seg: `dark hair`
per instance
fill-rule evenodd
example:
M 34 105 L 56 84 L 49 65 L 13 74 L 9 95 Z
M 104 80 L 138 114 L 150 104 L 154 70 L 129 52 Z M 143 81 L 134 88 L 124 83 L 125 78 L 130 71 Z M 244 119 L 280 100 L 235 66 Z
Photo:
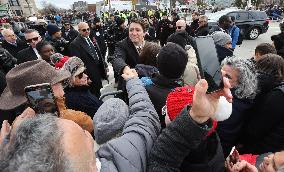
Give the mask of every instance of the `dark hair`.
M 131 23 L 135 23 L 141 25 L 143 32 L 145 32 L 146 28 L 143 18 L 133 18 L 130 22 L 129 27 Z
M 277 52 L 275 48 L 275 46 L 274 48 L 271 44 L 267 43 L 262 43 L 258 45 L 257 46 L 255 49 L 255 53 L 259 53 L 261 56 L 267 54 L 271 53 L 273 54 L 277 54 Z
M 235 23 L 235 17 L 234 16 L 230 16 L 233 23 L 234 21 Z
M 230 20 L 230 16 L 226 15 L 224 15 L 220 17 L 218 23 L 220 24 L 224 24 L 222 23 L 226 22 Z
M 161 48 L 162 47 L 158 44 L 153 42 L 150 42 L 146 43 L 142 50 L 140 55 L 139 60 L 141 64 L 149 65 L 157 67 L 157 55 L 159 52 Z
M 49 45 L 51 45 L 51 43 L 47 41 L 41 41 L 37 43 L 36 48 L 38 52 L 40 52 L 44 46 Z
M 200 13 L 196 11 L 192 12 L 192 14 L 194 14 L 198 16 L 200 15 Z
M 256 69 L 260 72 L 274 76 L 275 78 L 278 82 L 283 82 L 284 80 L 284 59 L 280 56 L 276 54 L 270 54 L 263 55 L 261 59 L 260 60 L 256 62 Z
M 28 29 L 23 33 L 25 34 L 34 33 L 32 32 L 37 32 L 38 34 L 38 31 L 34 29 Z
M 278 51 L 283 48 L 284 44 L 284 37 L 283 36 L 279 34 L 280 35 L 275 35 L 271 36 L 271 39 L 274 43 L 275 49 Z

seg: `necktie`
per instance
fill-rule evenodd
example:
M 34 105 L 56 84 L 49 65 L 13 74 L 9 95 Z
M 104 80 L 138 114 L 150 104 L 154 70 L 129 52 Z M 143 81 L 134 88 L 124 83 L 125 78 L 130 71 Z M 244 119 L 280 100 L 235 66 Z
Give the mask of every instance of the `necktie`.
M 96 59 L 97 61 L 99 57 L 97 51 L 96 47 L 94 45 L 90 39 L 91 38 L 86 38 L 88 44 L 90 49 L 90 51 L 93 57 L 95 58 L 96 55 Z
M 139 45 L 137 48 L 138 54 L 140 54 L 142 49 Z

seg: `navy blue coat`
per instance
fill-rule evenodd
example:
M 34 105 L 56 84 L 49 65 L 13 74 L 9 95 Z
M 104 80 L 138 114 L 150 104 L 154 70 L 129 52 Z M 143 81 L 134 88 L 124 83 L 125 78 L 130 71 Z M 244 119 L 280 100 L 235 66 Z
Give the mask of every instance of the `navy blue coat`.
M 89 87 L 83 86 L 79 86 L 81 87 L 74 87 L 70 88 L 70 87 L 65 88 L 65 99 L 66 106 L 70 109 L 81 111 L 87 113 L 92 119 L 93 117 L 103 102 L 98 99 L 95 95 L 90 92 Z

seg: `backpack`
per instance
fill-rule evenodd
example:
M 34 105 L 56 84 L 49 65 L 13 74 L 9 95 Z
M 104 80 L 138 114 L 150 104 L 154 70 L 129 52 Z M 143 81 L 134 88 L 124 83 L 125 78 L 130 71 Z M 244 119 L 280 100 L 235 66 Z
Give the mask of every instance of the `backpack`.
M 244 37 L 244 36 L 242 32 L 240 28 L 238 40 L 236 44 L 237 45 L 241 45 L 243 41 Z M 232 33 L 234 33 L 236 28 L 238 27 L 234 27 L 232 30 Z

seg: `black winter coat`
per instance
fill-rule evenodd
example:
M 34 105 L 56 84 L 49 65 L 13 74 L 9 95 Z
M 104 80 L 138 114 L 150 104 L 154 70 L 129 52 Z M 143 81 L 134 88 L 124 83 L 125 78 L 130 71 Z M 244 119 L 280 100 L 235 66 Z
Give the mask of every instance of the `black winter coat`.
M 283 107 L 284 99 L 284 89 L 275 88 L 280 85 L 284 85 L 284 83 L 281 84 L 274 79 L 273 76 L 265 74 L 259 74 L 259 82 L 260 92 L 255 99 L 255 103 L 253 107 L 247 116 L 248 118 L 245 125 L 241 139 L 243 147 L 240 151 L 240 153 L 244 153 L 261 154 L 268 152 L 277 152 L 283 150 L 284 146 L 284 105 Z
M 65 95 L 65 100 L 66 106 L 70 109 L 71 109 L 84 112 L 88 114 L 92 119 L 93 117 L 103 102 L 101 101 L 94 95 L 89 91 L 89 87 L 85 86 L 79 86 L 77 87 L 68 87 L 64 89 Z
M 98 98 L 100 95 L 100 90 L 102 87 L 102 79 L 107 79 L 107 75 L 106 70 L 104 63 L 104 59 L 101 54 L 101 53 L 97 51 L 97 55 L 96 53 L 92 53 L 92 51 L 89 47 L 87 42 L 86 41 L 83 37 L 79 35 L 75 40 L 71 43 L 69 48 L 71 56 L 75 56 L 80 58 L 84 63 L 86 67 L 86 73 L 92 81 L 91 85 L 90 86 L 91 92 L 94 93 Z
M 226 57 L 231 56 L 233 55 L 233 51 L 224 47 L 220 46 L 221 45 L 216 45 L 216 48 L 219 61 L 221 63 Z
M 0 70 L 0 95 L 1 95 L 6 87 L 6 82 L 5 73 Z
M 190 107 L 186 106 L 176 118 L 176 119 L 169 124 L 162 132 L 154 144 L 149 157 L 148 166 L 148 172 L 175 172 L 179 171 L 184 172 L 225 172 L 224 161 L 224 157 L 222 153 L 222 150 L 218 136 L 216 132 L 214 132 L 208 137 L 206 136 L 212 125 L 211 119 L 203 124 L 198 124 L 192 120 L 188 113 Z
M 224 121 L 222 121 L 218 122 L 217 131 L 221 141 L 222 148 L 223 148 L 224 155 L 226 158 L 229 154 L 233 146 L 237 145 L 238 142 L 240 137 L 242 128 L 248 112 L 252 106 L 253 104 L 253 100 L 251 99 L 239 99 L 235 96 L 234 95 L 234 90 L 232 90 L 233 98 L 232 108 L 232 112 L 230 118 Z
M 68 31 L 67 32 L 63 26 L 61 30 L 62 34 L 62 37 L 67 41 L 72 42 L 78 35 L 79 34 L 78 31 L 77 31 L 71 26 L 70 30 Z
M 26 48 L 20 51 L 17 56 L 17 64 L 20 64 L 28 61 L 37 60 L 38 58 L 36 54 L 32 48 L 33 47 L 30 47 Z
M 93 42 L 97 41 L 96 42 L 98 45 L 100 49 L 102 56 L 105 57 L 107 49 L 106 42 L 105 43 L 104 33 L 102 29 L 92 29 L 91 34 L 90 32 L 90 37 L 93 41 Z
M 199 36 L 207 36 L 208 35 L 210 30 L 209 31 L 209 27 L 207 23 L 205 26 L 199 27 L 197 28 L 194 34 L 196 37 Z
M 167 79 L 161 75 L 158 75 L 152 79 L 153 84 L 145 87 L 153 104 L 159 116 L 161 127 L 164 128 L 166 127 L 165 122 L 165 116 L 162 115 L 162 108 L 165 106 L 167 97 L 168 95 L 174 88 L 183 86 L 183 82 L 180 80 Z
M 9 43 L 5 40 L 3 41 L 2 46 L 5 49 L 14 57 L 17 57 L 18 52 L 28 47 L 28 45 L 24 42 L 19 39 L 17 39 L 16 44 L 17 42 L 17 46 L 15 46 Z
M 189 29 L 187 30 L 190 36 L 194 36 L 196 34 L 194 34 L 196 30 L 199 26 L 198 22 L 199 20 L 199 19 L 195 20 L 194 20 L 189 27 Z
M 113 60 L 111 62 L 114 69 L 119 75 L 121 75 L 125 66 L 129 66 L 131 68 L 135 68 L 138 63 L 139 65 L 139 55 L 137 50 L 133 43 L 131 41 L 129 37 L 126 38 L 116 44 L 116 46 Z M 118 82 L 118 89 L 123 89 L 125 86 L 124 81 L 122 77 L 121 76 Z M 147 42 L 144 43 L 147 44 Z

